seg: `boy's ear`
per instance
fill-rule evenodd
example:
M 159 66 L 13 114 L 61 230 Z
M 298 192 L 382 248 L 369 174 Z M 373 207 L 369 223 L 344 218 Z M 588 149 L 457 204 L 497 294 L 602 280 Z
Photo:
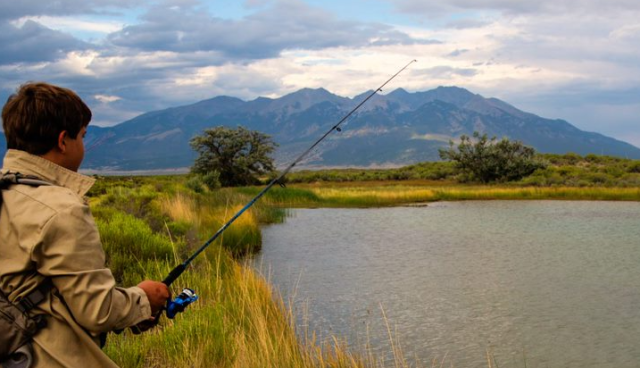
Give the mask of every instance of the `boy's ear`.
M 63 153 L 67 152 L 66 151 L 66 139 L 68 134 L 66 130 L 63 130 L 63 131 L 59 133 L 57 144 L 57 148 Z

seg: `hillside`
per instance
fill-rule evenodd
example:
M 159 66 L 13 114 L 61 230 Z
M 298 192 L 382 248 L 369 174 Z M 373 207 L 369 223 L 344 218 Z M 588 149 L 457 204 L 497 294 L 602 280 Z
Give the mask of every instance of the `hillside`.
M 449 140 L 476 130 L 500 137 L 519 140 L 543 153 L 560 153 L 597 154 L 640 159 L 640 149 L 627 143 L 596 133 L 582 131 L 564 120 L 547 119 L 521 110 L 503 101 L 493 98 L 487 98 L 458 87 L 439 87 L 430 91 L 410 93 L 400 88 L 386 95 L 376 95 L 343 125 L 343 131 L 328 138 L 304 164 L 308 166 L 398 166 L 417 162 L 438 160 L 438 149 L 447 145 Z M 275 157 L 279 164 L 288 163 L 339 120 L 369 93 L 367 92 L 353 98 L 340 97 L 322 89 L 303 89 L 276 99 L 260 98 L 250 101 L 244 101 L 234 97 L 220 96 L 190 105 L 146 113 L 113 127 L 103 128 L 90 126 L 86 140 L 87 154 L 82 168 L 108 170 L 146 170 L 189 167 L 195 156 L 187 142 L 209 126 L 241 126 L 271 134 L 280 145 Z

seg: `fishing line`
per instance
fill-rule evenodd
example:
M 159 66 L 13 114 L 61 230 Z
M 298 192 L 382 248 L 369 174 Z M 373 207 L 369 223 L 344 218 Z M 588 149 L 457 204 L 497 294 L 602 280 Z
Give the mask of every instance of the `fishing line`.
M 186 260 L 182 263 L 175 267 L 163 281 L 168 287 L 184 272 L 189 264 L 214 241 L 240 216 L 276 184 L 281 184 L 284 177 L 294 167 L 310 152 L 322 141 L 335 130 L 341 131 L 340 125 L 344 122 L 373 96 L 382 90 L 386 85 L 411 64 L 418 60 L 412 60 L 371 93 L 361 102 L 347 114 L 296 159 L 277 177 L 275 178 L 228 221 L 208 240 Z

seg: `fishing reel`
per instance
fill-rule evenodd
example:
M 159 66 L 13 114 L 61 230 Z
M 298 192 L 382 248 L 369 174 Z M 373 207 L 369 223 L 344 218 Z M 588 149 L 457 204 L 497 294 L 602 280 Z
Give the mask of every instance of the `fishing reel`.
M 173 301 L 168 302 L 166 310 L 166 315 L 169 319 L 173 319 L 177 314 L 183 312 L 187 306 L 194 302 L 199 298 L 195 291 L 186 287 Z

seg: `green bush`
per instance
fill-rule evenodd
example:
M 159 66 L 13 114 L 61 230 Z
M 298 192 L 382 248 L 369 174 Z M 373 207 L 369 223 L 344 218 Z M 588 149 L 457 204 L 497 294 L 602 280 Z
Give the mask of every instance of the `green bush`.
M 518 181 L 530 175 L 538 169 L 547 166 L 544 162 L 538 159 L 534 149 L 525 145 L 519 141 L 509 141 L 506 137 L 498 141 L 496 137 L 489 138 L 486 133 L 482 135 L 478 132 L 474 132 L 473 137 L 462 135 L 458 146 L 454 148 L 454 142 L 450 140 L 449 149 L 439 149 L 441 159 L 454 162 L 456 167 L 465 178 L 483 183 Z
M 204 184 L 200 175 L 193 175 L 185 182 L 185 186 L 189 189 L 196 193 L 203 193 L 204 191 Z
M 627 167 L 627 172 L 632 173 L 640 173 L 640 160 L 638 161 L 631 161 Z
M 145 271 L 153 264 L 159 260 L 167 261 L 171 259 L 174 251 L 173 245 L 169 239 L 153 232 L 147 223 L 143 220 L 114 209 L 105 209 L 96 211 L 96 221 L 100 234 L 103 246 L 107 255 L 107 265 L 112 271 L 117 281 L 124 284 L 134 284 L 142 280 L 146 275 Z
M 206 174 L 202 176 L 202 181 L 206 187 L 210 190 L 214 190 L 219 188 L 221 187 L 220 178 L 220 174 L 219 172 L 214 170 L 215 171 L 211 171 Z

